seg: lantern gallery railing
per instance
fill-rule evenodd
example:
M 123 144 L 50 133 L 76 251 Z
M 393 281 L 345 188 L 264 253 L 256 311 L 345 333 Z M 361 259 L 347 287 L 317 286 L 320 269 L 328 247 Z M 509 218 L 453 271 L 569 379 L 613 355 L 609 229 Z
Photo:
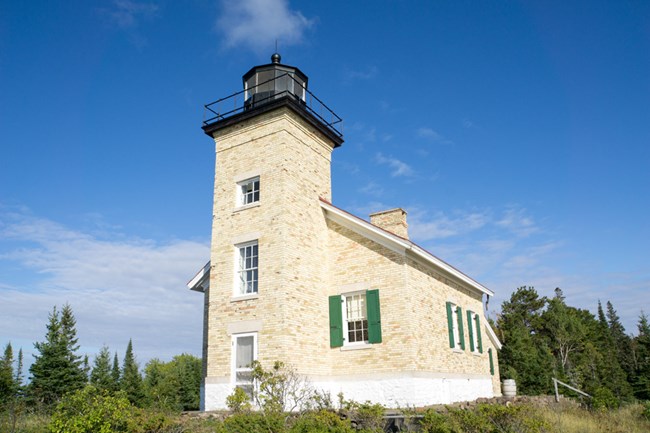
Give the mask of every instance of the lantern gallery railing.
M 297 80 L 288 72 L 264 82 L 208 104 L 204 105 L 204 126 L 223 120 L 234 115 L 266 104 L 284 98 L 289 98 L 298 103 L 323 123 L 338 136 L 342 137 L 342 119 L 305 87 L 303 83 Z

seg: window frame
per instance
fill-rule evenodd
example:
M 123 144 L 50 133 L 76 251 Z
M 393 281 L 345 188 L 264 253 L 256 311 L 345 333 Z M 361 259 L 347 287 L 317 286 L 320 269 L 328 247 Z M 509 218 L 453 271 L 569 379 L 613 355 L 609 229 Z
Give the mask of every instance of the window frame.
M 241 338 L 253 337 L 253 362 L 258 360 L 258 332 L 249 332 L 247 333 L 232 334 L 231 339 L 232 348 L 231 351 L 231 383 L 233 390 L 245 383 L 237 380 L 237 373 L 241 373 L 252 372 L 252 366 L 237 368 L 237 340 Z M 246 383 L 251 385 L 250 401 L 253 401 L 253 395 L 256 385 L 251 376 L 251 381 Z
M 235 273 L 234 280 L 233 296 L 236 297 L 257 296 L 259 293 L 259 244 L 258 239 L 246 242 L 235 245 L 235 264 L 234 269 Z M 242 258 L 242 251 L 249 247 L 256 247 L 257 254 L 255 255 L 251 254 L 251 259 L 256 259 L 256 266 L 248 268 L 245 266 L 246 258 L 245 254 Z M 249 282 L 247 275 L 248 271 L 253 271 L 255 277 Z M 254 290 L 248 292 L 248 286 L 250 282 L 254 282 Z M 242 278 L 245 274 L 247 278 Z
M 330 348 L 341 348 L 341 350 L 366 348 L 370 348 L 375 344 L 383 343 L 381 319 L 381 303 L 378 289 L 367 289 L 369 290 L 354 291 L 346 292 L 328 297 L 329 310 Z M 345 297 L 356 294 L 365 294 L 365 318 L 367 322 L 367 340 L 350 343 L 347 338 L 349 330 L 347 326 L 347 306 Z M 345 307 L 346 322 L 345 327 L 343 315 Z
M 260 176 L 253 176 L 240 181 L 236 182 L 237 188 L 237 206 L 238 208 L 254 206 L 260 202 L 260 197 L 261 185 Z M 246 191 L 245 188 L 252 184 L 251 191 Z M 252 198 L 247 202 L 247 198 L 250 194 Z M 257 189 L 255 189 L 255 183 L 257 183 Z
M 343 339 L 343 346 L 358 346 L 370 344 L 369 341 L 368 307 L 367 296 L 367 291 L 358 291 L 341 294 L 342 308 Z M 349 330 L 348 303 L 348 299 L 356 296 L 363 296 L 363 317 L 361 321 L 365 322 L 365 328 L 362 328 L 361 333 L 365 329 L 365 336 L 366 338 L 361 341 L 350 342 L 349 336 L 350 328 Z

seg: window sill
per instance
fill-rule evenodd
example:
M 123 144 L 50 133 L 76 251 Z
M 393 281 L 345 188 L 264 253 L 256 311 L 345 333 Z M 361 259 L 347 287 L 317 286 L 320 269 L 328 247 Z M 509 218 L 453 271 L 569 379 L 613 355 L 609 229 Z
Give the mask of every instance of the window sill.
M 259 201 L 251 203 L 245 205 L 239 206 L 233 209 L 233 213 L 239 212 L 248 209 L 258 207 L 261 205 L 261 202 Z
M 479 357 L 483 354 L 478 351 L 475 351 L 470 353 L 473 355 Z
M 459 348 L 454 348 L 453 347 L 452 352 L 458 354 L 463 354 L 464 352 L 465 351 Z
M 355 344 L 345 345 L 340 348 L 340 351 L 347 351 L 362 350 L 373 349 L 373 345 L 371 344 L 366 343 L 362 344 Z
M 255 294 L 239 295 L 231 297 L 230 302 L 236 302 L 250 300 L 258 299 L 260 294 L 256 293 Z

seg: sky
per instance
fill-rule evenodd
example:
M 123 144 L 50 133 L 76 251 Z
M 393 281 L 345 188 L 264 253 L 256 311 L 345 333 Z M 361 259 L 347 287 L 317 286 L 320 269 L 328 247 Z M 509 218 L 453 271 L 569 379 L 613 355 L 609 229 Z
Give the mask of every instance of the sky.
M 366 219 L 371 212 L 402 206 L 408 213 L 410 239 L 495 292 L 488 309 L 492 318 L 517 287 L 532 286 L 548 297 L 560 286 L 570 305 L 596 312 L 597 303 L 611 301 L 628 333 L 635 334 L 639 313 L 650 313 L 650 7 L 649 1 L 358 1 L 210 0 L 123 0 L 0 2 L 0 344 L 24 349 L 26 365 L 32 361 L 33 343 L 44 339 L 49 312 L 69 302 L 76 318 L 81 353 L 93 357 L 104 344 L 122 359 L 130 338 L 141 366 L 154 357 L 166 361 L 183 352 L 201 356 L 202 295 L 188 290 L 186 284 L 209 259 L 215 143 L 202 132 L 203 105 L 242 89 L 241 76 L 254 66 L 268 63 L 277 43 L 284 64 L 297 66 L 309 76 L 309 89 L 343 118 L 344 144 L 332 153 L 333 204 Z

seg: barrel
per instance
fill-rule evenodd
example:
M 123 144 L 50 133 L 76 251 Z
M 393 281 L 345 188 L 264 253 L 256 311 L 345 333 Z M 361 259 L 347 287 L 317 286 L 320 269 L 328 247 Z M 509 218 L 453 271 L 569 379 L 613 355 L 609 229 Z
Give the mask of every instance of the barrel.
M 508 397 L 512 397 L 516 396 L 516 383 L 514 379 L 505 379 L 502 384 L 502 386 L 503 396 Z

